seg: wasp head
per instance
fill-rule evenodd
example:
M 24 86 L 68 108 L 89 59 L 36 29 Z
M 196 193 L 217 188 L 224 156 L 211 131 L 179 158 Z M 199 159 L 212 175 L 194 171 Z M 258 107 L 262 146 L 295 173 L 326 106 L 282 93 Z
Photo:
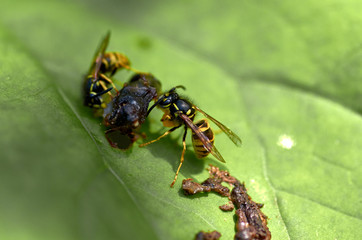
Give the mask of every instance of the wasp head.
M 172 91 L 174 92 L 169 92 L 163 95 L 159 101 L 160 101 L 159 103 L 160 107 L 165 108 L 167 108 L 179 98 L 179 96 L 176 92 Z

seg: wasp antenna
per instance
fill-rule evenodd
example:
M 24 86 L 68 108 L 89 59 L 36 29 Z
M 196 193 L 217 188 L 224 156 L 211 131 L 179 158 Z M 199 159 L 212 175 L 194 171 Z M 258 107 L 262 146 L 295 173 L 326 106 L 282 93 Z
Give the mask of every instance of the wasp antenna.
M 174 87 L 174 89 L 179 88 L 184 89 L 182 90 L 186 90 L 186 87 L 182 85 L 177 85 L 179 86 Z
M 177 89 L 175 88 L 183 88 L 181 89 L 186 90 L 186 89 L 183 85 L 180 85 L 176 86 L 169 90 L 169 92 L 173 92 Z
M 153 109 L 155 107 L 161 102 L 162 98 L 162 97 L 158 99 L 157 102 L 152 105 L 147 112 L 146 116 L 146 118 L 149 114 Z
M 114 88 L 112 87 L 109 88 L 103 91 L 98 93 L 91 97 L 97 97 L 102 95 L 112 90 Z

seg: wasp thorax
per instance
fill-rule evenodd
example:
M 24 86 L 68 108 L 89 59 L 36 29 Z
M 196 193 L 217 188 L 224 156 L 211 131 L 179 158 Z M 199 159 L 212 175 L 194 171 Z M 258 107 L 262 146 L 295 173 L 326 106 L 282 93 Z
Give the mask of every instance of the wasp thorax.
M 177 100 L 173 102 L 173 103 L 170 107 L 170 113 L 174 115 L 180 112 L 181 112 L 186 115 L 190 118 L 192 118 L 195 114 L 195 109 L 194 109 L 192 104 L 186 100 L 184 99 L 177 99 Z

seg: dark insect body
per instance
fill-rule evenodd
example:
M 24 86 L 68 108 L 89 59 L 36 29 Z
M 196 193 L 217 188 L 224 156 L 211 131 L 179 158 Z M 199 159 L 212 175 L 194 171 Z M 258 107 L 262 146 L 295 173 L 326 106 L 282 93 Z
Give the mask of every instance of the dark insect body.
M 134 130 L 140 127 L 144 122 L 147 116 L 147 110 L 151 101 L 157 99 L 161 90 L 161 83 L 152 74 L 146 73 L 138 73 L 133 76 L 124 86 L 112 100 L 104 111 L 104 125 L 111 128 L 105 134 L 116 131 L 123 135 L 128 136 L 132 144 L 137 139 Z M 113 143 L 108 139 L 111 145 L 115 147 Z
M 195 152 L 197 157 L 201 158 L 205 157 L 210 153 L 220 161 L 225 163 L 225 161 L 214 145 L 214 135 L 206 119 L 202 119 L 195 124 L 193 123 L 196 111 L 201 112 L 206 117 L 216 124 L 237 146 L 241 145 L 241 140 L 235 133 L 221 123 L 187 100 L 176 93 L 176 88 L 181 88 L 186 89 L 182 86 L 177 86 L 161 96 L 153 106 L 148 111 L 147 116 L 154 107 L 158 106 L 162 108 L 165 112 L 161 120 L 165 127 L 169 127 L 172 128 L 156 139 L 140 145 L 142 147 L 157 141 L 171 133 L 175 130 L 184 125 L 183 144 L 183 149 L 179 166 L 176 172 L 175 177 L 170 187 L 173 187 L 183 162 L 186 149 L 186 136 L 188 127 L 192 130 L 192 140 Z

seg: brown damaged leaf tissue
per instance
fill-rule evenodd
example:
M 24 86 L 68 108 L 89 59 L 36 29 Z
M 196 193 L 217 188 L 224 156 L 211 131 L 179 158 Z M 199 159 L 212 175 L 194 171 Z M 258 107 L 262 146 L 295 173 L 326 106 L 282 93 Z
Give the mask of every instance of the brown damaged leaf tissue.
M 219 208 L 224 211 L 232 211 L 235 207 L 236 225 L 235 227 L 236 233 L 234 237 L 235 240 L 267 240 L 271 239 L 271 234 L 267 226 L 267 216 L 260 210 L 264 205 L 254 202 L 248 194 L 244 183 L 242 183 L 237 179 L 229 174 L 226 170 L 221 170 L 217 167 L 210 165 L 209 173 L 210 177 L 200 184 L 195 182 L 191 179 L 184 179 L 183 181 L 182 188 L 185 195 L 192 195 L 204 192 L 214 192 L 223 197 L 227 197 L 231 202 L 221 206 Z M 195 239 L 220 239 L 221 234 L 216 231 L 214 231 L 212 235 L 205 235 L 206 233 L 201 232 L 197 234 Z M 231 194 L 229 188 L 222 185 L 223 182 L 228 184 L 233 187 Z

